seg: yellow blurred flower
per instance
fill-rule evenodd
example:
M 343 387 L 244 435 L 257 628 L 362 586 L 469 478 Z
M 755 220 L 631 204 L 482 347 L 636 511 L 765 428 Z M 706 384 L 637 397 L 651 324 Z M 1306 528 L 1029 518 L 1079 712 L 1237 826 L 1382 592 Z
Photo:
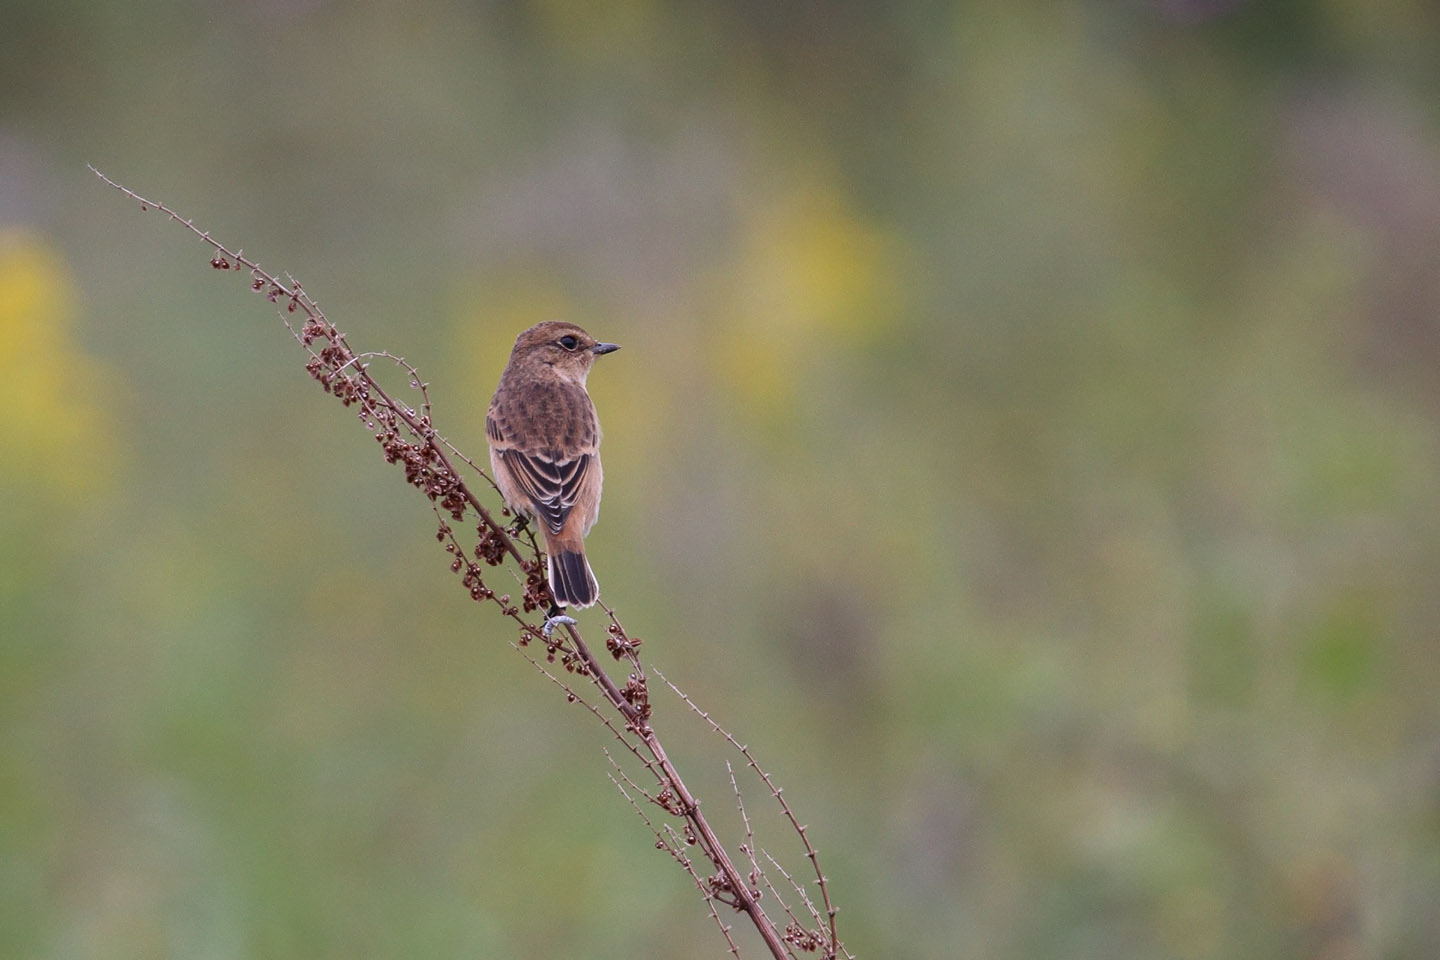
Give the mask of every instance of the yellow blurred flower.
M 40 488 L 58 497 L 95 490 L 106 475 L 102 465 L 111 462 L 106 415 L 99 398 L 108 374 L 98 362 L 82 353 L 71 334 L 75 295 L 73 278 L 59 254 L 32 233 L 19 229 L 0 230 L 0 408 L 5 411 L 0 420 L 0 472 L 7 482 Z
M 731 278 L 730 317 L 723 318 L 724 333 L 753 348 L 728 352 L 724 369 L 736 394 L 744 401 L 763 407 L 785 399 L 804 382 L 801 376 L 808 361 L 869 343 L 893 326 L 904 305 L 901 240 L 854 213 L 837 190 L 811 184 L 789 197 L 762 203 L 751 216 Z

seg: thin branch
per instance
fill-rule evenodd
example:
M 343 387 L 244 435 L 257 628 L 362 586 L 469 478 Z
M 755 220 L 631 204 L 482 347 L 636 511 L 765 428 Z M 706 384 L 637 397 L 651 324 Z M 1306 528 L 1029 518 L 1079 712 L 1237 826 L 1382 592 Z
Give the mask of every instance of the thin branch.
M 640 817 L 656 838 L 655 845 L 666 852 L 689 874 L 706 903 L 712 917 L 727 943 L 730 954 L 740 960 L 739 949 L 731 934 L 732 927 L 724 922 L 714 905 L 714 899 L 693 867 L 691 860 L 685 854 L 671 830 L 671 839 L 667 839 L 646 814 L 635 799 L 626 789 L 626 783 L 639 792 L 644 793 L 606 751 L 606 755 L 619 774 L 619 779 L 612 774 L 610 779 Z
M 761 877 L 762 881 L 773 897 L 780 905 L 791 922 L 791 927 L 786 928 L 804 930 L 806 928 L 775 886 L 768 872 L 764 872 Z M 817 929 L 823 926 L 823 920 L 818 913 L 814 911 L 812 906 L 811 910 L 813 922 L 817 924 Z M 808 904 L 808 899 L 801 890 L 801 896 Z M 768 857 L 768 853 L 764 854 Z
M 625 783 L 652 804 L 663 808 L 663 804 L 645 788 L 640 786 L 619 763 L 610 752 L 608 748 L 603 748 L 603 753 L 615 772 L 609 776 L 613 779 L 617 776 L 622 779 Z M 642 818 L 652 831 L 659 837 L 658 832 L 649 817 L 637 808 Z
M 735 749 L 742 755 L 771 792 L 794 829 L 799 836 L 814 870 L 827 914 L 831 950 L 837 954 L 842 948 L 837 937 L 835 920 L 838 910 L 833 906 L 828 889 L 828 881 L 819 865 L 818 852 L 807 836 L 808 827 L 799 822 L 783 795 L 783 788 L 777 787 L 768 773 L 758 764 L 747 746 L 741 744 L 707 712 L 701 709 L 657 668 L 653 671 L 692 711 L 704 720 Z
M 766 849 L 761 852 L 798 894 L 814 921 L 819 924 L 823 924 L 824 919 L 803 887 Z M 791 917 L 799 921 L 792 912 Z
M 819 929 L 812 931 L 805 927 L 787 905 L 785 910 L 793 922 L 787 927 L 785 938 L 789 943 L 793 943 L 807 951 L 819 948 L 824 942 Z M 818 927 L 823 928 L 824 919 L 803 887 L 768 851 L 762 851 L 764 855 L 798 894 Z M 841 944 L 838 950 L 849 960 L 854 960 L 853 955 Z M 779 899 L 778 891 L 769 882 L 767 876 L 767 884 Z M 826 952 L 826 957 L 833 958 L 838 954 Z
M 752 870 L 749 879 L 752 886 L 758 886 L 763 876 L 762 871 L 755 856 L 754 835 L 752 825 L 744 806 L 743 797 L 736 779 L 732 764 L 726 760 L 727 770 L 743 825 L 745 830 L 746 840 L 741 848 L 746 854 L 752 866 Z
M 739 960 L 738 948 L 730 934 L 731 926 L 724 923 L 715 907 L 716 897 L 694 868 L 693 860 L 682 853 L 677 860 L 693 881 L 700 892 L 713 918 L 722 931 L 729 946 L 729 952 Z M 667 823 L 666 830 L 670 835 L 672 845 L 680 843 L 680 838 L 676 836 L 673 829 Z M 783 955 L 790 960 L 794 959 L 787 949 Z
M 595 716 L 614 736 L 656 779 L 663 786 L 666 781 L 651 759 L 647 758 L 634 743 L 629 740 L 619 728 L 595 706 L 581 696 L 569 685 L 557 677 L 517 644 L 512 643 L 513 647 L 543 675 L 566 692 L 568 702 L 578 702 Z M 607 749 L 605 755 L 610 756 Z

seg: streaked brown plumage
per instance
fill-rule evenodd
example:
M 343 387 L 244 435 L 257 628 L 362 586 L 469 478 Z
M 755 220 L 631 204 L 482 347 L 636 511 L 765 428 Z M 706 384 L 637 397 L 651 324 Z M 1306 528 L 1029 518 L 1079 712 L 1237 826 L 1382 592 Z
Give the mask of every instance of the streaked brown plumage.
M 577 325 L 549 320 L 519 334 L 486 415 L 492 472 L 509 507 L 518 514 L 537 518 L 545 540 L 551 589 L 557 606 L 588 607 L 598 599 L 599 589 L 584 552 L 583 540 L 597 519 L 603 478 L 599 452 L 601 433 L 595 410 L 586 390 L 586 379 L 596 357 L 620 348 L 614 344 L 600 343 Z

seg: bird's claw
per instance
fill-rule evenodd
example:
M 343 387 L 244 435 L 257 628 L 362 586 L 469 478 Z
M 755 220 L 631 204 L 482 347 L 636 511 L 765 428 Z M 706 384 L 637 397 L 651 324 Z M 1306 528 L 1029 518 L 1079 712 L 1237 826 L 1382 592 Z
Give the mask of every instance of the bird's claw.
M 547 616 L 542 628 L 542 632 L 548 639 L 557 625 L 574 625 L 577 621 L 573 618 L 558 612 Z

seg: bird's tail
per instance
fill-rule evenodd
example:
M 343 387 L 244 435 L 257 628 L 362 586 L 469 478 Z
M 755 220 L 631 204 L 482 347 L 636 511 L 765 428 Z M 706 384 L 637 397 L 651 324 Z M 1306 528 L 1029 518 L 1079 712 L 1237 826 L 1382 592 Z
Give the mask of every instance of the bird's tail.
M 556 546 L 548 555 L 548 574 L 552 594 L 558 606 L 589 607 L 598 600 L 599 592 L 598 584 L 585 556 L 583 550 L 572 550 Z

